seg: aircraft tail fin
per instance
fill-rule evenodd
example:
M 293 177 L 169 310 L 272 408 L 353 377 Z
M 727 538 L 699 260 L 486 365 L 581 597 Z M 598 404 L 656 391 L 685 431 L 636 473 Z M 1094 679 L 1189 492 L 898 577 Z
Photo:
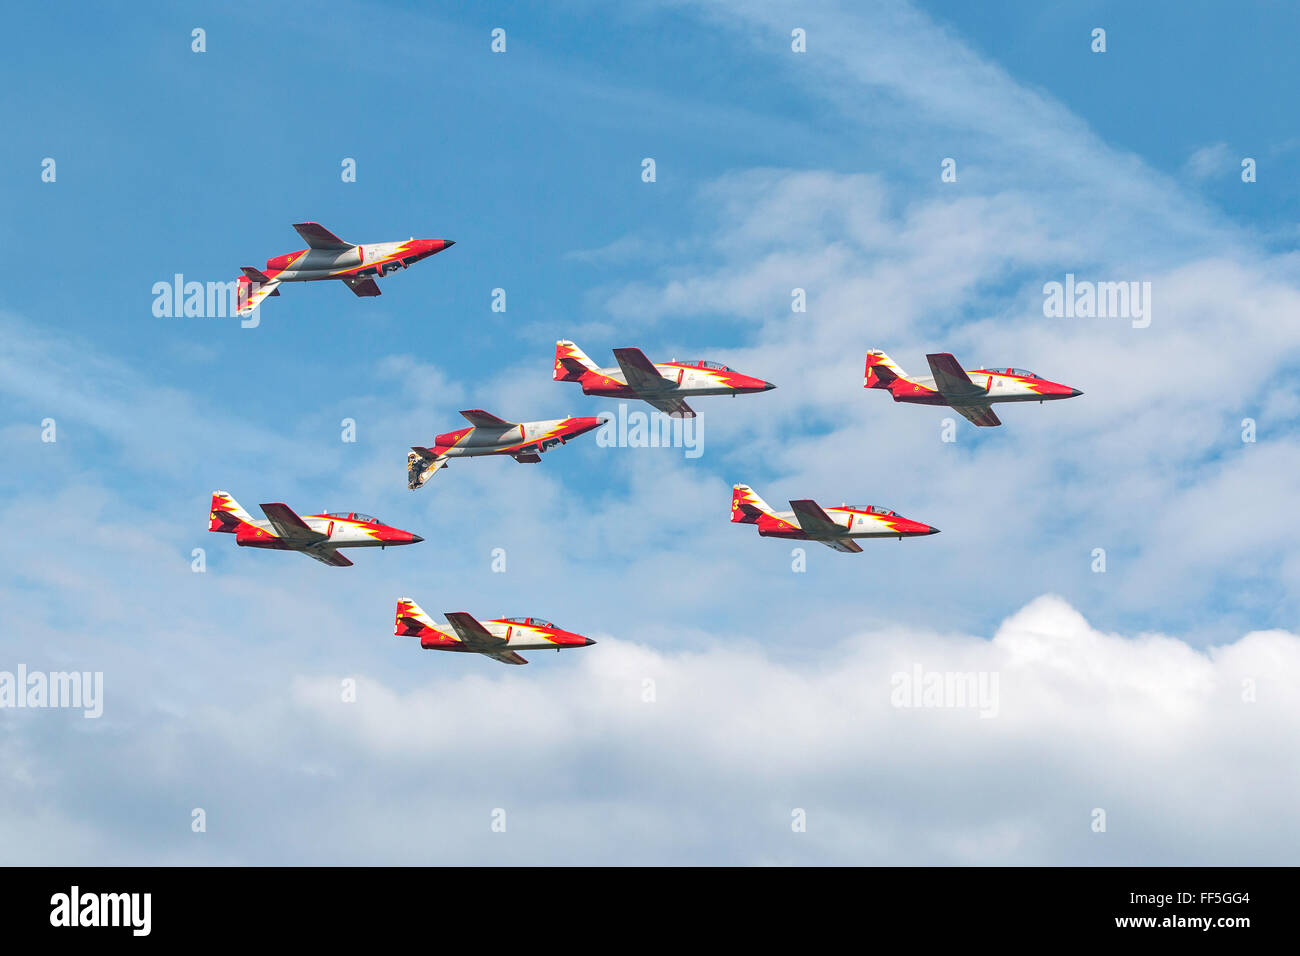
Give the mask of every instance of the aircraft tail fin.
M 597 367 L 587 355 L 573 342 L 566 340 L 559 340 L 556 344 L 556 355 L 553 381 L 579 381 L 588 371 L 594 371 Z
M 772 509 L 749 486 L 742 484 L 735 484 L 733 488 L 733 495 L 731 517 L 732 522 L 756 524 L 761 514 L 772 514 Z
M 396 607 L 395 636 L 415 636 L 419 637 L 432 628 L 433 621 L 411 598 L 399 598 Z
M 887 354 L 879 350 L 872 350 L 867 353 L 864 384 L 864 388 L 878 388 L 889 389 L 897 379 L 909 380 L 907 374 L 893 362 Z
M 235 533 L 241 524 L 253 524 L 253 519 L 230 495 L 223 491 L 214 491 L 212 495 L 209 531 Z

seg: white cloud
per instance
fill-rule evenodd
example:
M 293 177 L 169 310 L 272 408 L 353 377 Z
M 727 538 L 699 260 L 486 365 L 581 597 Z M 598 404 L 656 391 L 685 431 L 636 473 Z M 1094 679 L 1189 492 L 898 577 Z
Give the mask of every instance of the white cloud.
M 1193 152 L 1186 162 L 1186 170 L 1193 179 L 1200 181 L 1219 178 L 1229 181 L 1240 173 L 1239 158 L 1234 155 L 1226 143 L 1221 142 L 1202 147 Z
M 1285 862 L 1300 849 L 1286 825 L 1300 792 L 1300 711 L 1290 690 L 1300 678 L 1300 636 L 1280 631 L 1250 633 L 1202 652 L 1169 635 L 1102 633 L 1058 597 L 1043 596 L 1003 622 L 990 639 L 876 624 L 845 638 L 826 632 L 792 633 L 780 656 L 736 634 L 693 650 L 662 651 L 598 631 L 599 645 L 507 670 L 487 660 L 424 652 L 412 642 L 387 637 L 413 684 L 361 676 L 356 703 L 341 703 L 339 675 L 302 671 L 276 692 L 175 716 L 129 719 L 139 753 L 172 753 L 169 762 L 116 767 L 88 762 L 104 792 L 129 801 L 158 788 L 208 808 L 213 829 L 190 843 L 191 858 L 323 862 L 601 862 L 1055 864 L 1070 862 L 1172 864 Z M 894 675 L 985 672 L 998 676 L 996 714 L 986 718 L 975 708 L 901 708 L 893 704 Z M 9 767 L 24 767 L 26 799 L 67 814 L 70 800 L 57 786 L 96 741 L 56 735 L 58 754 L 17 747 Z M 99 861 L 121 849 L 110 832 L 88 834 L 87 851 L 53 848 L 62 857 Z M 140 705 L 120 698 L 103 719 L 109 733 Z M 48 859 L 47 850 L 16 836 L 11 859 Z M 132 859 L 165 853 L 169 838 L 128 850 Z M 507 811 L 507 833 L 490 832 L 493 809 Z M 808 833 L 791 832 L 791 812 L 807 811 Z M 1091 831 L 1093 808 L 1107 811 L 1107 832 Z M 284 828 L 272 851 L 260 843 L 271 828 Z M 643 700 L 646 679 L 654 681 L 654 702 Z

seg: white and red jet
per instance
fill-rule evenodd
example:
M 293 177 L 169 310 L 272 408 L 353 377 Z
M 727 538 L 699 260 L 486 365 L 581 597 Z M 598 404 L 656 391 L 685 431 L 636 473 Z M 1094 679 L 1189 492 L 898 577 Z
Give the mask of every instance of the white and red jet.
M 595 640 L 556 627 L 553 623 L 534 617 L 510 617 L 480 622 L 467 612 L 446 612 L 448 627 L 438 627 L 412 599 L 400 598 L 397 603 L 395 629 L 396 636 L 419 636 L 422 649 L 484 654 L 506 664 L 522 665 L 529 662 L 516 652 L 522 650 L 557 650 L 595 645 Z
M 881 350 L 867 352 L 864 387 L 889 390 L 895 402 L 902 402 L 950 407 L 978 426 L 991 427 L 1003 424 L 990 407 L 994 403 L 1044 401 L 1070 398 L 1083 394 L 1079 389 L 1045 380 L 1029 371 L 1013 368 L 982 368 L 966 372 L 951 353 L 927 354 L 932 377 L 910 378 Z
M 413 490 L 422 486 L 441 468 L 446 467 L 449 458 L 507 455 L 522 463 L 540 463 L 542 453 L 600 426 L 601 419 L 594 417 L 577 417 L 522 423 L 510 423 L 479 408 L 459 412 L 471 423 L 471 427 L 437 435 L 433 448 L 414 446 L 408 456 L 408 487 Z
M 326 564 L 337 567 L 351 566 L 353 562 L 337 552 L 339 548 L 397 546 L 422 542 L 422 537 L 384 524 L 369 515 L 353 512 L 328 513 L 301 517 L 284 503 L 265 503 L 259 505 L 267 520 L 254 519 L 225 491 L 213 491 L 209 531 L 235 534 L 238 546 L 278 550 L 298 551 Z
M 266 297 L 279 295 L 278 286 L 284 282 L 317 281 L 331 279 L 344 281 L 358 297 L 380 296 L 381 291 L 375 280 L 444 250 L 454 244 L 454 240 L 412 238 L 406 241 L 357 244 L 346 242 L 318 223 L 308 222 L 293 225 L 309 248 L 267 259 L 265 270 L 243 266 L 237 289 L 240 315 L 249 315 Z
M 940 529 L 896 515 L 894 511 L 877 506 L 841 506 L 824 509 L 811 499 L 790 500 L 790 512 L 775 512 L 748 485 L 738 484 L 733 487 L 731 522 L 755 524 L 761 536 L 818 541 L 838 551 L 852 553 L 861 552 L 862 548 L 852 539 L 920 536 L 936 534 Z
M 731 395 L 768 391 L 776 387 L 772 383 L 739 373 L 718 363 L 702 361 L 651 363 L 641 350 L 633 347 L 613 349 L 618 368 L 598 368 L 590 358 L 571 341 L 559 340 L 557 344 L 553 379 L 557 381 L 580 382 L 584 394 L 606 397 L 641 399 L 671 416 L 689 418 L 696 414 L 683 399 L 690 396 Z

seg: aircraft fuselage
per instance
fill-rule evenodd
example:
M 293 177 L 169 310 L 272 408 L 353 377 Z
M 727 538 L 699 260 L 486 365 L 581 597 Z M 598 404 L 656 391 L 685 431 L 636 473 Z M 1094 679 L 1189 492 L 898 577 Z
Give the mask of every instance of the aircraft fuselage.
M 893 513 L 879 513 L 862 508 L 841 506 L 823 508 L 834 524 L 844 529 L 844 533 L 833 535 L 811 535 L 801 527 L 793 511 L 773 512 L 759 515 L 755 523 L 760 536 L 766 536 L 812 540 L 829 540 L 833 537 L 866 538 L 884 538 L 933 534 L 936 530 L 925 524 L 907 519 Z
M 338 515 L 302 516 L 303 522 L 313 531 L 326 536 L 327 541 L 323 543 L 333 548 L 348 547 L 383 547 L 415 543 L 424 540 L 417 535 L 370 520 L 359 520 Z M 238 546 L 282 550 L 300 550 L 282 539 L 269 521 L 260 519 L 245 519 L 235 533 Z
M 435 254 L 450 244 L 444 240 L 432 239 L 355 245 L 341 250 L 325 249 L 304 249 L 267 259 L 265 272 L 268 277 L 282 282 L 311 281 L 349 277 L 382 277 Z
M 949 406 L 1020 402 L 1037 402 L 1069 398 L 1081 394 L 1077 389 L 1038 378 L 986 370 L 975 370 L 967 373 L 971 381 L 985 390 L 981 393 L 966 397 L 947 397 L 941 394 L 933 377 L 899 378 L 890 384 L 889 389 L 894 401 L 919 404 Z
M 652 391 L 655 396 L 673 395 L 683 397 L 741 394 L 767 391 L 774 387 L 766 381 L 726 369 L 712 369 L 684 363 L 654 363 L 663 380 L 662 386 Z M 604 397 L 637 397 L 644 394 L 643 390 L 628 385 L 623 371 L 618 367 L 590 370 L 580 380 L 583 394 Z
M 601 419 L 593 417 L 568 418 L 512 424 L 502 428 L 483 426 L 473 426 L 438 435 L 433 450 L 439 455 L 450 457 L 468 457 L 498 454 L 514 454 L 531 451 L 542 452 L 599 426 Z
M 595 642 L 581 635 L 552 626 L 546 627 L 515 621 L 500 619 L 479 622 L 489 633 L 506 641 L 501 647 L 514 651 L 547 649 L 562 649 L 588 646 Z M 421 648 L 426 649 L 481 653 L 481 649 L 466 645 L 449 626 L 430 623 L 421 635 Z

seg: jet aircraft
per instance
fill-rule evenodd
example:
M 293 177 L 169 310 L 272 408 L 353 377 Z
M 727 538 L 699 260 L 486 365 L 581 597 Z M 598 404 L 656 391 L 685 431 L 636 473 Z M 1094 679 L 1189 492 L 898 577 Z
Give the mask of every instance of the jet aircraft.
M 738 484 L 733 487 L 731 522 L 757 525 L 760 536 L 818 541 L 838 551 L 854 553 L 863 551 L 854 539 L 921 536 L 939 533 L 939 529 L 901 517 L 894 511 L 877 506 L 853 506 L 843 505 L 824 509 L 811 499 L 790 500 L 791 511 L 776 512 L 747 485 Z
M 580 382 L 584 394 L 606 397 L 641 399 L 671 416 L 689 418 L 696 414 L 683 399 L 690 396 L 731 395 L 766 391 L 776 387 L 772 383 L 739 373 L 715 362 L 701 361 L 651 363 L 639 348 L 613 348 L 618 368 L 600 368 L 571 341 L 558 340 L 553 379 L 557 381 Z
M 522 423 L 508 422 L 479 408 L 459 412 L 472 426 L 437 435 L 433 447 L 413 446 L 408 456 L 408 487 L 413 490 L 422 486 L 453 457 L 473 457 L 508 454 L 520 463 L 540 463 L 542 453 L 600 426 L 601 419 L 594 417 L 577 417 Z
M 353 562 L 338 552 L 339 548 L 407 545 L 422 542 L 422 537 L 384 524 L 369 515 L 353 512 L 328 513 L 301 517 L 284 503 L 267 503 L 259 505 L 267 520 L 254 519 L 225 491 L 213 491 L 209 531 L 235 534 L 238 546 L 280 550 L 299 551 L 314 559 L 335 567 L 351 566 Z
M 422 649 L 484 654 L 506 664 L 521 665 L 529 662 L 516 652 L 522 650 L 557 650 L 594 645 L 596 640 L 556 627 L 553 623 L 534 617 L 509 617 L 481 622 L 466 612 L 446 612 L 447 626 L 439 626 L 410 598 L 399 598 L 396 610 L 395 635 L 419 637 Z
M 454 240 L 412 238 L 406 241 L 356 244 L 342 240 L 319 223 L 307 222 L 293 225 L 309 248 L 269 258 L 263 271 L 244 265 L 238 284 L 239 315 L 249 315 L 267 296 L 278 296 L 280 283 L 333 279 L 344 281 L 357 297 L 378 297 L 382 293 L 375 280 L 444 250 L 454 244 Z
M 881 350 L 867 352 L 864 387 L 889 390 L 895 402 L 949 406 L 979 427 L 1001 426 L 1001 421 L 991 408 L 992 403 L 1043 401 L 1065 399 L 1084 394 L 1079 389 L 1045 380 L 1031 372 L 1015 368 L 982 368 L 966 372 L 951 353 L 928 354 L 927 359 L 932 373 L 932 377 L 910 378 Z

